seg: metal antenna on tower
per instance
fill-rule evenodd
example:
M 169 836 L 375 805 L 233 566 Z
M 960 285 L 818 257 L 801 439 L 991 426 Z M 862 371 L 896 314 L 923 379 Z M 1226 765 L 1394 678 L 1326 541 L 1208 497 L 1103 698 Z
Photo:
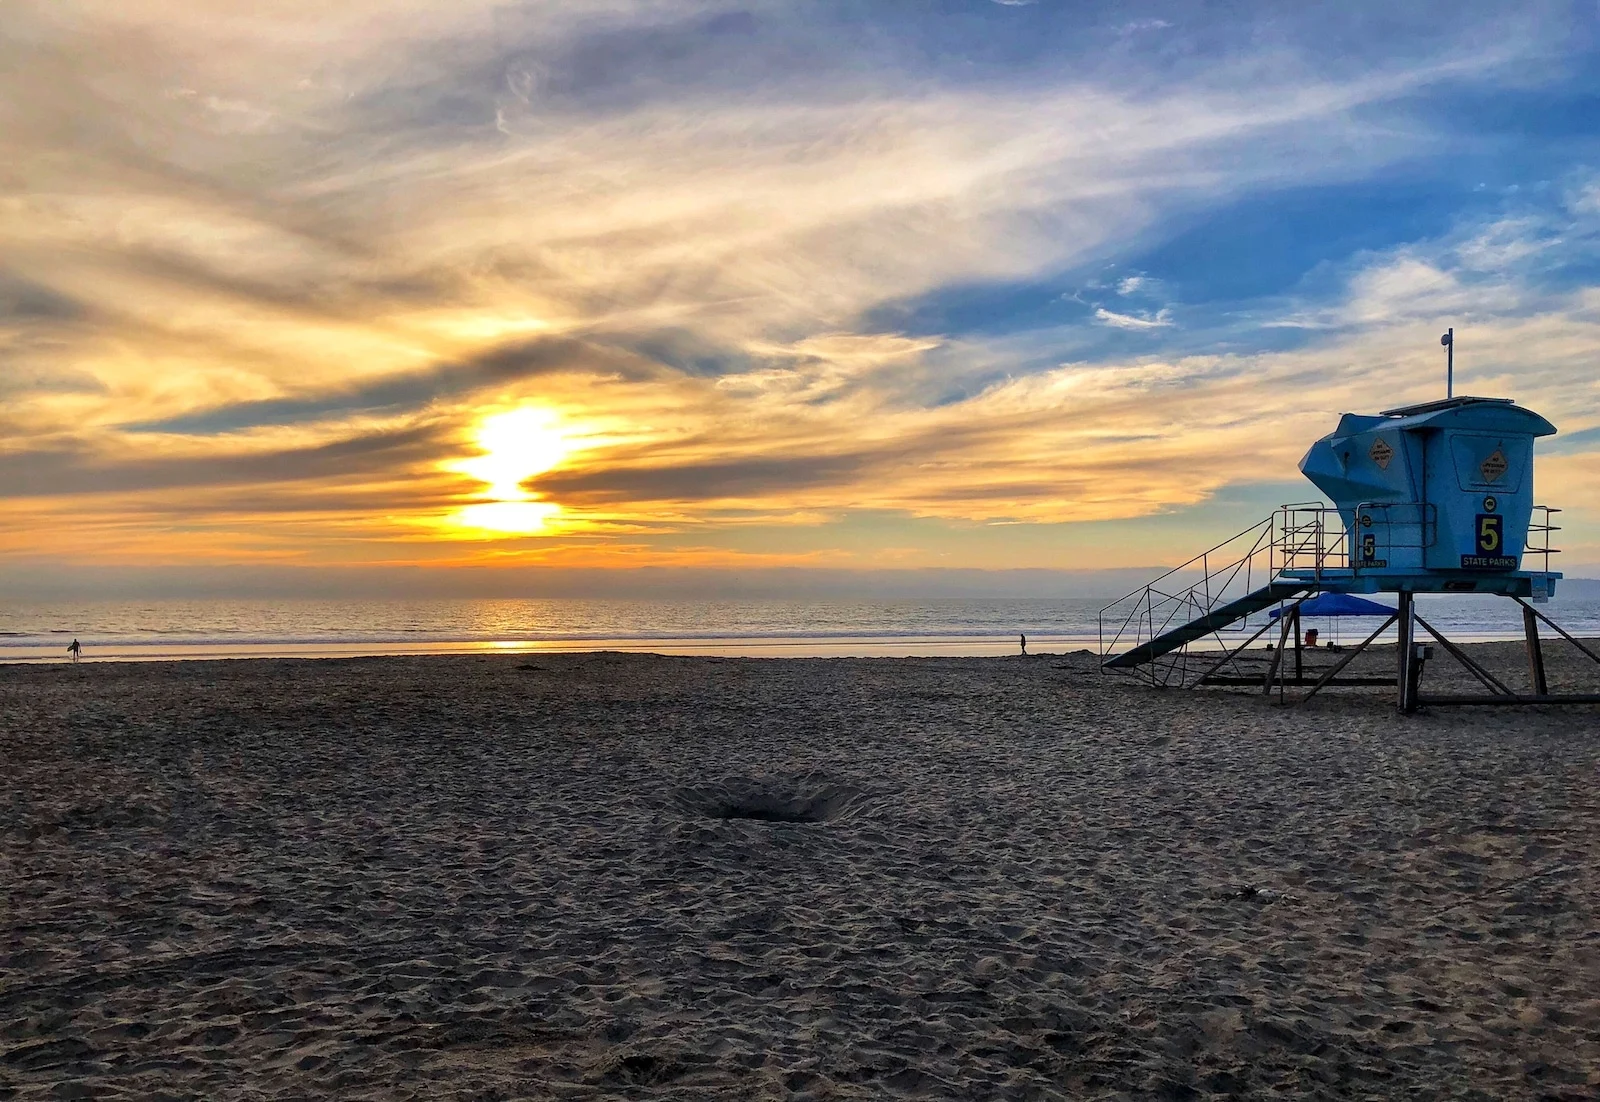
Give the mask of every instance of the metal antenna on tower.
M 1440 338 L 1441 345 L 1447 347 L 1447 399 L 1453 398 L 1453 326 Z

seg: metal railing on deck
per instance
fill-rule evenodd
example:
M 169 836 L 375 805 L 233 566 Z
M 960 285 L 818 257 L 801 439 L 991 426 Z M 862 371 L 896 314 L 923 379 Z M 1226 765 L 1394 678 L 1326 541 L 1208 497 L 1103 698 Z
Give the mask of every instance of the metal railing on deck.
M 1283 570 L 1310 571 L 1319 580 L 1326 571 L 1357 572 L 1371 567 L 1352 545 L 1362 534 L 1373 533 L 1384 556 L 1399 550 L 1422 551 L 1436 543 L 1438 530 L 1437 506 L 1426 502 L 1362 502 L 1353 512 L 1358 531 L 1353 538 L 1347 526 L 1347 516 L 1338 509 L 1318 503 L 1285 505 L 1278 512 Z
M 1284 570 L 1313 570 L 1319 578 L 1325 570 L 1348 570 L 1350 565 L 1349 541 L 1343 516 L 1338 510 L 1319 502 L 1283 505 L 1277 510 L 1276 519 L 1280 535 L 1277 540 L 1280 558 L 1279 567 Z
M 1385 557 L 1396 551 L 1424 551 L 1436 543 L 1438 532 L 1438 511 L 1436 505 L 1426 502 L 1363 502 L 1357 505 L 1354 514 L 1362 534 L 1371 531 L 1382 538 L 1377 542 Z M 1364 556 L 1353 557 L 1352 566 L 1357 571 L 1365 568 Z
M 1536 555 L 1541 557 L 1540 570 L 1547 573 L 1550 569 L 1549 555 L 1560 553 L 1560 549 L 1551 546 L 1552 534 L 1562 530 L 1560 526 L 1554 523 L 1554 514 L 1562 512 L 1560 508 L 1536 504 L 1533 508 L 1534 514 L 1530 521 L 1524 551 L 1524 569 L 1532 568 L 1527 559 Z

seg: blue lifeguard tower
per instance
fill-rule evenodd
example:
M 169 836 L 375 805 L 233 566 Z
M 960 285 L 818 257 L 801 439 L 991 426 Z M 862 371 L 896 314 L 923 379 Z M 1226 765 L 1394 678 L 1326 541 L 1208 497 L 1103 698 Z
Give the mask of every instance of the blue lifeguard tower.
M 1546 419 L 1505 399 L 1461 397 L 1368 415 L 1344 414 L 1336 430 L 1316 442 L 1301 461 L 1300 470 L 1334 502 L 1348 548 L 1343 567 L 1288 568 L 1282 575 L 1331 592 L 1412 594 L 1422 592 L 1488 593 L 1542 600 L 1552 595 L 1560 573 L 1521 569 L 1533 514 L 1533 440 L 1557 432 Z
M 1504 398 L 1452 397 L 1371 415 L 1346 413 L 1335 430 L 1314 443 L 1300 463 L 1301 472 L 1334 503 L 1284 505 L 1272 516 L 1101 611 L 1104 668 L 1131 671 L 1158 685 L 1244 684 L 1309 686 L 1303 700 L 1330 684 L 1395 684 L 1399 710 L 1410 713 L 1422 704 L 1600 702 L 1600 697 L 1552 697 L 1546 683 L 1538 626 L 1541 620 L 1600 663 L 1600 658 L 1533 606 L 1551 597 L 1562 574 L 1549 570 L 1554 509 L 1533 503 L 1534 442 L 1557 431 L 1547 419 Z M 1532 692 L 1514 692 L 1418 615 L 1413 597 L 1420 593 L 1481 594 L 1511 598 L 1522 606 Z M 1301 604 L 1319 594 L 1395 594 L 1398 606 L 1379 628 L 1315 679 L 1306 677 L 1299 627 Z M 1432 648 L 1415 641 L 1419 625 L 1488 689 L 1488 696 L 1422 697 L 1419 680 Z M 1392 625 L 1399 625 L 1395 678 L 1338 678 L 1339 673 Z M 1280 633 L 1264 673 L 1229 673 L 1244 650 L 1275 625 Z M 1237 644 L 1223 634 L 1247 636 Z

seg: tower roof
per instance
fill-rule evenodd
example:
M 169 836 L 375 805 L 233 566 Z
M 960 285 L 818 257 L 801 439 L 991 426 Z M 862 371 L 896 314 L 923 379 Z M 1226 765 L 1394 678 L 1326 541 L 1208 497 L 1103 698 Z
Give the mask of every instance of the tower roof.
M 1397 429 L 1409 431 L 1449 428 L 1502 432 L 1525 433 L 1538 437 L 1556 434 L 1556 427 L 1542 416 L 1515 404 L 1512 399 L 1463 396 L 1386 410 L 1377 416 L 1345 415 L 1352 420 L 1340 427 L 1345 431 L 1369 431 L 1373 429 Z

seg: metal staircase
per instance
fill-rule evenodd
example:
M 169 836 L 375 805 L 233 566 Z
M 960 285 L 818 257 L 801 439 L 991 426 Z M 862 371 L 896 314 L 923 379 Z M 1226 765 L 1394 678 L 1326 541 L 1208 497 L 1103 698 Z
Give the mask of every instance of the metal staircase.
M 1247 619 L 1253 613 L 1264 611 L 1288 599 L 1310 591 L 1305 583 L 1297 581 L 1276 581 L 1220 606 L 1179 627 L 1170 630 L 1121 654 L 1112 656 L 1103 663 L 1107 668 L 1128 669 L 1147 663 Z
M 1348 572 L 1349 558 L 1344 524 L 1338 512 L 1320 503 L 1290 505 L 1105 607 L 1100 614 L 1100 647 L 1104 668 L 1128 671 L 1153 684 L 1189 687 L 1218 670 L 1218 651 L 1236 668 L 1248 660 L 1233 653 L 1265 632 L 1272 622 L 1265 614 L 1275 606 L 1316 593 L 1323 572 Z M 1282 574 L 1291 568 L 1297 573 L 1293 579 Z

